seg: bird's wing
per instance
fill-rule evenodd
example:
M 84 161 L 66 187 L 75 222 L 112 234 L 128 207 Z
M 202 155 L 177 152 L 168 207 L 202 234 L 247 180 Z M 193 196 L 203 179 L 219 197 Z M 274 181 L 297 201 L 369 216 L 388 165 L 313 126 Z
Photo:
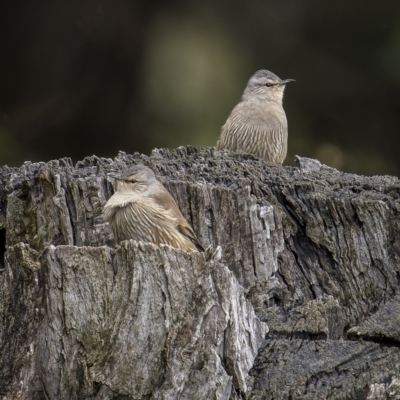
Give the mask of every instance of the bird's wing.
M 195 234 L 192 228 L 183 216 L 180 211 L 175 201 L 169 192 L 160 184 L 159 189 L 151 196 L 155 201 L 158 205 L 168 212 L 176 221 L 178 231 L 192 241 L 195 246 L 201 251 L 205 251 Z
M 204 252 L 204 249 L 194 232 L 190 225 L 189 225 L 185 219 L 184 218 L 182 222 L 178 220 L 178 224 L 177 228 L 180 233 L 190 239 L 194 245 L 195 245 L 198 250 Z
M 196 250 L 204 251 L 203 248 L 195 235 L 192 229 L 182 215 L 178 216 L 170 209 L 164 209 L 154 198 L 144 204 L 142 208 L 148 208 L 153 216 L 157 228 L 153 232 L 156 238 L 156 242 L 169 244 L 175 247 L 181 248 L 186 251 L 191 251 Z M 178 236 L 182 236 L 180 240 Z

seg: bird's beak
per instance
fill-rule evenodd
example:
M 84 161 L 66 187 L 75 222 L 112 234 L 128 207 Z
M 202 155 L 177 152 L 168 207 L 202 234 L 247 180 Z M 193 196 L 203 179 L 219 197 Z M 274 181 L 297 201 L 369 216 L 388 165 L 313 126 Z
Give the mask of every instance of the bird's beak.
M 122 177 L 121 176 L 117 174 L 110 173 L 108 174 L 107 175 L 107 176 L 113 178 L 117 180 L 122 180 Z
M 295 82 L 295 80 L 293 79 L 285 79 L 287 80 L 283 80 L 278 84 L 280 85 L 284 85 L 291 82 Z

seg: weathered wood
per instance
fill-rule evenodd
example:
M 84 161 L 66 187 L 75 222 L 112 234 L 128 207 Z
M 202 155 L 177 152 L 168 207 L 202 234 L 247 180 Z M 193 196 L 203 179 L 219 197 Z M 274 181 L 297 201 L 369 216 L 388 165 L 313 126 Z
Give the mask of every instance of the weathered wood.
M 74 167 L 69 159 L 35 164 L 27 163 L 19 169 L 4 167 L 0 173 L 0 238 L 6 238 L 4 270 L 0 277 L 0 393 L 4 398 L 95 399 L 184 399 L 395 398 L 390 394 L 399 392 L 396 376 L 400 371 L 398 302 L 400 275 L 399 267 L 400 241 L 399 237 L 400 183 L 396 177 L 365 177 L 341 173 L 311 160 L 299 158 L 299 168 L 270 165 L 250 156 L 187 147 L 175 151 L 155 150 L 151 156 L 119 154 L 114 160 L 88 157 Z M 175 199 L 204 246 L 222 247 L 221 261 L 199 254 L 190 255 L 172 248 L 128 242 L 116 247 L 109 227 L 102 216 L 102 208 L 113 191 L 113 182 L 106 174 L 140 161 L 151 167 Z M 259 349 L 269 327 L 264 346 Z

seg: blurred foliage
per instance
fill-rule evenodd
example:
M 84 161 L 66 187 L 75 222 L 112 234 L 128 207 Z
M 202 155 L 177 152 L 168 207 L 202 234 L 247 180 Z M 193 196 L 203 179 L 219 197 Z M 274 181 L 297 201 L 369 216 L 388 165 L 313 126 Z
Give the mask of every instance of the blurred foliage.
M 284 103 L 289 123 L 289 153 L 286 163 L 291 165 L 295 155 L 314 157 L 338 169 L 363 174 L 400 174 L 400 160 L 397 153 L 400 144 L 399 126 L 400 118 L 400 1 L 384 0 L 380 2 L 303 0 L 250 0 L 246 2 L 199 1 L 115 0 L 73 0 L 66 2 L 31 2 L 27 0 L 3 0 L 0 5 L 0 164 L 19 165 L 25 160 L 39 161 L 68 156 L 76 160 L 92 154 L 113 158 L 119 150 L 148 153 L 155 147 L 176 147 L 180 145 L 213 146 L 230 111 L 239 99 L 249 77 L 258 69 L 268 68 L 282 78 L 294 78 L 297 82 L 287 88 Z
M 14 140 L 10 132 L 6 130 L 3 126 L 0 125 L 0 159 L 2 162 L 1 166 L 9 164 L 9 165 L 20 164 L 24 162 L 23 156 L 19 150 L 19 146 L 17 144 Z

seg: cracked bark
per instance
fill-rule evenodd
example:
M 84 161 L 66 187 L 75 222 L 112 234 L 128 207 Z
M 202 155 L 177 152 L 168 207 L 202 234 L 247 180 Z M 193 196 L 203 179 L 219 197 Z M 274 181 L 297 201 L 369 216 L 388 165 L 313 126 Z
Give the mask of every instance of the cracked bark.
M 400 396 L 399 312 L 400 308 L 399 234 L 400 182 L 396 177 L 365 177 L 341 173 L 312 160 L 299 158 L 299 168 L 271 165 L 247 155 L 215 154 L 213 149 L 188 148 L 174 151 L 155 150 L 150 157 L 122 153 L 113 160 L 89 156 L 75 166 L 67 159 L 45 163 L 26 163 L 20 169 L 4 167 L 0 171 L 0 352 L 0 395 L 5 399 L 308 399 L 394 399 Z M 102 208 L 114 189 L 106 174 L 142 161 L 152 168 L 176 200 L 184 216 L 189 220 L 203 245 L 222 248 L 221 259 L 205 254 L 188 254 L 166 246 L 129 242 L 116 246 L 109 227 L 102 215 Z

